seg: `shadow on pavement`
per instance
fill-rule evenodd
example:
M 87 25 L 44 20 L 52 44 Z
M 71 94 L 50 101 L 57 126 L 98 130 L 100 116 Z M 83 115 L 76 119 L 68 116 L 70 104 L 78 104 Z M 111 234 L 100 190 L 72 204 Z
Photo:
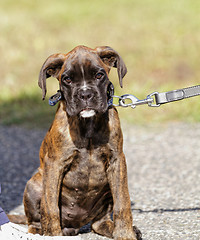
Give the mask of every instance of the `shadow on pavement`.
M 158 208 L 149 210 L 145 210 L 139 209 L 134 208 L 134 202 L 131 202 L 131 207 L 133 212 L 134 211 L 140 213 L 157 213 L 172 212 L 186 212 L 195 211 L 199 211 L 200 209 L 199 207 L 189 208 L 178 208 L 170 209 Z
M 31 130 L 15 127 L 10 127 L 0 126 L 0 180 L 1 188 L 0 201 L 0 205 L 7 213 L 22 203 L 24 189 L 27 181 L 31 178 L 32 175 L 39 165 L 39 151 L 40 145 L 45 134 L 45 131 L 37 130 Z

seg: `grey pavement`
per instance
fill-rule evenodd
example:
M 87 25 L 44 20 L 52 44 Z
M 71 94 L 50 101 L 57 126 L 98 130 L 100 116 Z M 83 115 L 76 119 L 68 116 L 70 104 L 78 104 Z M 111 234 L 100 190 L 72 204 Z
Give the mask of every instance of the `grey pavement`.
M 142 232 L 144 240 L 200 240 L 200 124 L 191 124 L 177 123 L 155 126 L 131 126 L 124 123 L 123 125 L 124 139 L 124 149 L 127 160 L 129 183 L 129 190 L 131 198 L 134 223 Z M 24 189 L 26 182 L 32 175 L 39 165 L 39 157 L 38 159 L 39 148 L 46 131 L 42 130 L 29 130 L 18 127 L 10 127 L 0 126 L 0 180 L 2 192 L 0 196 L 0 205 L 6 212 L 17 213 L 23 213 L 22 198 Z M 85 240 L 92 239 L 108 239 L 90 232 L 89 225 L 82 229 L 81 239 Z

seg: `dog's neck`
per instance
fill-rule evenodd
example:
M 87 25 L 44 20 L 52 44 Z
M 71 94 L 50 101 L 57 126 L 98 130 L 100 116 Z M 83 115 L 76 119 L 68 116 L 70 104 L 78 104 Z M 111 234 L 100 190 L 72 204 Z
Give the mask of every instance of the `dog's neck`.
M 95 116 L 88 118 L 83 118 L 79 116 L 76 116 L 72 117 L 68 116 L 68 120 L 70 132 L 71 137 L 74 143 L 77 147 L 89 148 L 93 146 L 94 147 L 107 143 L 109 139 L 108 112 L 107 110 L 105 113 L 101 114 L 96 114 Z
M 89 118 L 80 118 L 79 121 L 80 136 L 84 138 L 89 139 L 93 138 L 93 137 L 95 134 L 96 128 L 98 124 L 97 121 L 96 116 Z

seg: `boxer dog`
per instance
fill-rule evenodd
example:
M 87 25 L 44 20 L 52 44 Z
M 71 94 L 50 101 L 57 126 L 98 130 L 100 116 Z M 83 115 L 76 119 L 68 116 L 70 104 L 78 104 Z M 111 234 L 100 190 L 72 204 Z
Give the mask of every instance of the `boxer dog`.
M 131 201 L 128 190 L 126 161 L 123 151 L 123 138 L 117 110 L 108 104 L 109 80 L 108 75 L 111 67 L 117 68 L 120 86 L 122 87 L 122 80 L 127 71 L 125 64 L 117 52 L 108 46 L 93 49 L 83 46 L 78 46 L 68 53 L 51 55 L 42 66 L 39 77 L 39 86 L 42 90 L 44 100 L 46 93 L 46 79 L 50 77 L 57 78 L 62 96 L 54 120 L 41 145 L 40 152 L 40 166 L 37 172 L 27 183 L 24 194 L 24 204 L 29 233 L 52 236 L 71 235 L 77 235 L 80 228 L 90 222 L 92 230 L 96 233 L 117 240 L 131 240 L 142 239 L 140 231 L 132 225 Z

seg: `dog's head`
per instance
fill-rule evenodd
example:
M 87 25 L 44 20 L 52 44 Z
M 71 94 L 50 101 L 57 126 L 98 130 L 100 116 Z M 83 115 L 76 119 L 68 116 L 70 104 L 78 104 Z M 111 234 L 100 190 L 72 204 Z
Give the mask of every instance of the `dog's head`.
M 122 88 L 122 80 L 127 71 L 126 67 L 122 59 L 116 51 L 109 47 L 98 47 L 94 49 L 91 49 L 84 46 L 78 46 L 70 52 L 66 54 L 55 54 L 50 56 L 44 63 L 40 72 L 38 83 L 43 92 L 43 100 L 46 95 L 46 79 L 52 76 L 58 79 L 63 96 L 66 103 L 66 110 L 69 116 L 74 116 L 80 114 L 81 117 L 91 117 L 98 113 L 103 113 L 107 110 L 108 106 L 107 92 L 109 83 L 108 75 L 111 67 L 116 67 L 118 71 L 119 83 Z

